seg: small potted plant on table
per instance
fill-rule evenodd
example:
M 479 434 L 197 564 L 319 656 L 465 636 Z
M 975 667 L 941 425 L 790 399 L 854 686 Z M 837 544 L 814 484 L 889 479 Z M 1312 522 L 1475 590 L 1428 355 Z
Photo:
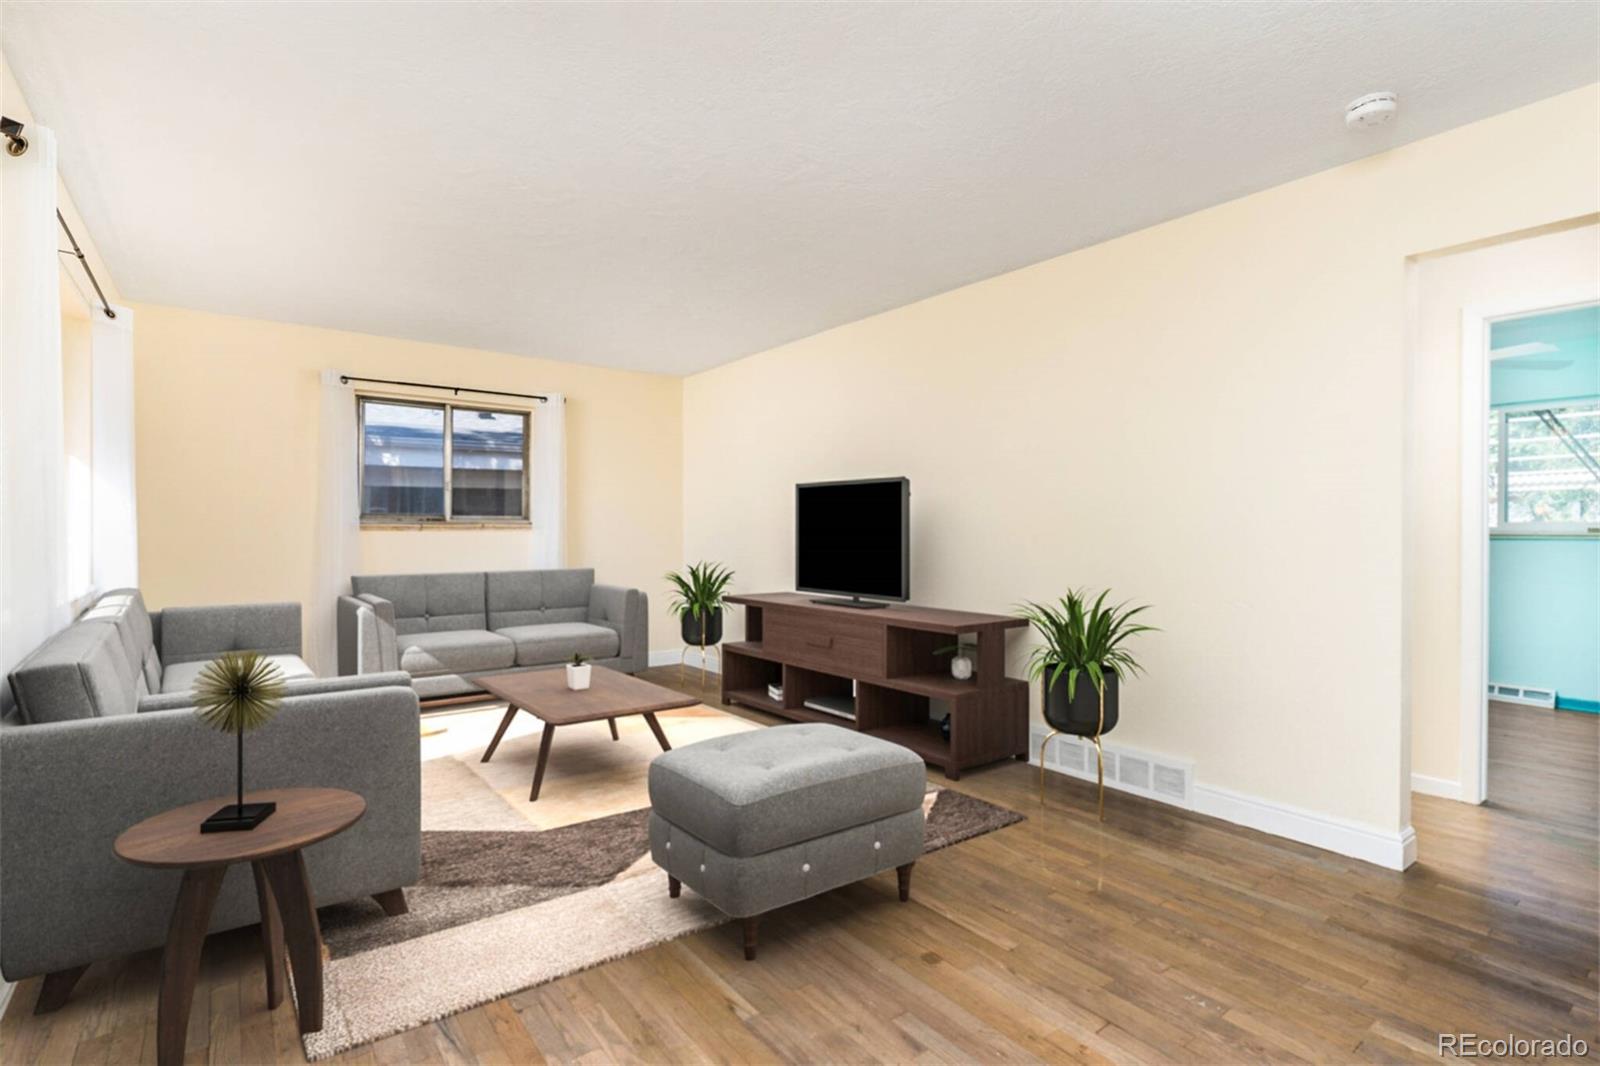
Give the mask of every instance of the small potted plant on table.
M 578 691 L 586 690 L 590 687 L 591 681 L 592 666 L 581 653 L 574 653 L 570 662 L 565 665 L 566 683 L 569 690 Z
M 707 648 L 718 644 L 722 638 L 724 597 L 735 572 L 720 564 L 702 561 L 687 567 L 686 573 L 670 572 L 665 577 L 673 586 L 674 595 L 668 606 L 670 611 L 680 618 L 681 633 L 685 648 L 680 660 L 680 674 L 688 647 L 699 646 L 703 686 L 705 682 Z
M 1126 675 L 1142 673 L 1141 665 L 1122 645 L 1127 638 L 1156 628 L 1131 621 L 1148 606 L 1104 605 L 1110 590 L 1105 590 L 1089 605 L 1087 593 L 1073 589 L 1054 606 L 1029 602 L 1018 609 L 1044 641 L 1030 653 L 1029 679 L 1044 679 L 1044 717 L 1053 730 L 1040 745 L 1040 789 L 1043 802 L 1045 753 L 1050 740 L 1062 732 L 1090 739 L 1096 748 L 1100 819 L 1104 821 L 1104 795 L 1102 735 L 1118 724 L 1119 683 Z

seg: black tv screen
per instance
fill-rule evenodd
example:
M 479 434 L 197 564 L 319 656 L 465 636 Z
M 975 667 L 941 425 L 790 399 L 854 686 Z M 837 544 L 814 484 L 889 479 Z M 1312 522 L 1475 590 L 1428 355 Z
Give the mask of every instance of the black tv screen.
M 880 479 L 802 484 L 796 485 L 796 588 L 801 591 L 905 601 L 909 598 L 909 480 L 905 478 Z

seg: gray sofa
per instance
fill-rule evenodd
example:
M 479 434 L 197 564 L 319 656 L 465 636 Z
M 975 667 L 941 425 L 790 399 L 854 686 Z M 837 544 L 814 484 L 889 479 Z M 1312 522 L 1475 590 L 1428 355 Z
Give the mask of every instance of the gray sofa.
M 405 670 L 422 699 L 450 698 L 482 691 L 475 679 L 493 674 L 562 664 L 578 652 L 594 664 L 634 674 L 648 665 L 648 600 L 643 591 L 595 583 L 592 568 L 518 571 L 354 576 L 351 595 L 340 598 L 337 607 L 339 670 L 342 675 Z
M 247 737 L 246 788 L 333 785 L 364 796 L 368 810 L 355 827 L 305 852 L 319 906 L 372 896 L 416 883 L 420 869 L 420 768 L 418 702 L 405 674 L 394 672 L 355 678 L 316 679 L 301 659 L 298 604 L 146 610 L 137 589 L 109 594 L 22 661 L 9 677 L 16 704 L 0 724 L 0 974 L 11 981 L 49 973 L 40 1005 L 56 1006 L 84 965 L 96 960 L 163 945 L 181 872 L 134 867 L 115 858 L 111 842 L 128 826 L 176 805 L 229 794 L 234 786 L 234 745 L 196 719 L 187 688 L 202 663 L 226 650 L 258 650 L 270 654 L 291 678 L 281 710 L 270 723 Z M 259 921 L 250 870 L 240 867 L 229 871 L 210 923 L 213 933 Z

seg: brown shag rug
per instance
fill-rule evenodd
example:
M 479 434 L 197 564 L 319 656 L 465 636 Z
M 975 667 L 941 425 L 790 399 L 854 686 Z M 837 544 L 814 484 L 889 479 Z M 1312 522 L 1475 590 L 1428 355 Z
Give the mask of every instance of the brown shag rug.
M 543 830 L 494 810 L 494 804 L 508 802 L 485 783 L 480 794 L 460 759 L 440 758 L 423 763 L 425 811 L 429 794 L 470 793 L 470 802 L 453 804 L 451 822 L 482 822 L 486 828 L 425 829 L 422 835 L 422 878 L 407 891 L 410 914 L 388 919 L 368 900 L 321 908 L 320 915 L 329 958 L 325 966 L 325 1026 L 303 1038 L 308 1058 L 319 1059 L 728 920 L 691 892 L 671 900 L 649 855 L 646 807 Z M 954 791 L 932 788 L 925 799 L 927 853 L 1024 820 L 1021 814 Z

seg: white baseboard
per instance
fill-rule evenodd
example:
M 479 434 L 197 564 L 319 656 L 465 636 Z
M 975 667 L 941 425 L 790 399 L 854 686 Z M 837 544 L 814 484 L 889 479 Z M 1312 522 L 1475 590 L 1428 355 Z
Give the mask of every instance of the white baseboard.
M 1459 781 L 1435 777 L 1414 772 L 1411 777 L 1411 787 L 1413 792 L 1460 801 L 1463 798 Z
M 1193 790 L 1195 811 L 1252 829 L 1293 840 L 1394 870 L 1403 870 L 1415 861 L 1415 832 L 1409 825 L 1400 831 L 1391 833 L 1343 819 L 1211 786 L 1196 784 Z
M 686 667 L 698 670 L 700 666 L 700 651 L 698 647 L 690 647 L 685 654 L 682 649 L 662 649 L 649 651 L 647 660 L 649 668 L 679 665 L 681 655 Z M 720 650 L 707 655 L 707 668 L 710 673 L 720 674 L 721 666 Z
M 1403 870 L 1415 860 L 1415 835 L 1410 826 L 1392 835 L 1361 824 L 1213 786 L 1204 785 L 1195 780 L 1192 763 L 1108 745 L 1106 788 L 1127 792 L 1395 870 Z M 1125 753 L 1178 766 L 1187 776 L 1186 790 L 1187 802 L 1150 790 L 1130 788 L 1119 780 L 1121 761 Z M 1046 767 L 1053 772 L 1093 782 L 1096 776 L 1091 753 L 1081 769 L 1075 770 L 1058 764 L 1058 758 L 1051 758 Z M 1031 733 L 1030 764 L 1037 765 L 1041 732 Z M 1068 738 L 1056 740 L 1056 756 Z

